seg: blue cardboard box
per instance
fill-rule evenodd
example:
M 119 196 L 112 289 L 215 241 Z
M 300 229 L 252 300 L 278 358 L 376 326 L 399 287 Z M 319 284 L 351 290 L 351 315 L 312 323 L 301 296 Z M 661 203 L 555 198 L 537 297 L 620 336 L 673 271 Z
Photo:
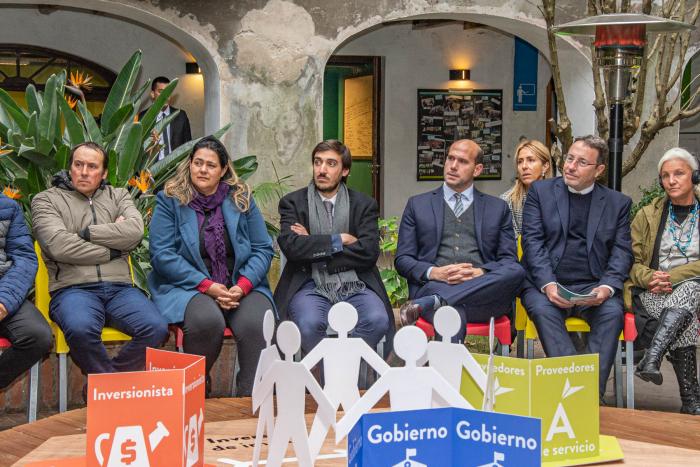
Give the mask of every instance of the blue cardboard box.
M 539 419 L 488 412 L 453 408 L 441 408 L 422 410 L 371 413 L 364 415 L 355 426 L 348 437 L 348 466 L 353 467 L 434 467 L 457 466 L 480 467 L 535 467 L 541 465 L 541 432 Z

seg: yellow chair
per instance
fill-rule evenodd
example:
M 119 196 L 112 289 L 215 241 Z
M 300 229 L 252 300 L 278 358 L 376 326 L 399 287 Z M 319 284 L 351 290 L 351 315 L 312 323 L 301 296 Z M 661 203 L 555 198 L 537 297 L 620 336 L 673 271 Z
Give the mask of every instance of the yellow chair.
M 38 242 L 35 241 L 34 245 L 38 260 L 38 268 L 35 281 L 35 304 L 50 325 L 54 338 L 55 352 L 57 353 L 59 362 L 59 412 L 65 412 L 67 409 L 67 355 L 70 350 L 63 333 L 56 323 L 51 320 L 49 316 L 49 305 L 50 301 L 48 273 L 44 262 L 42 258 L 41 251 Z M 104 327 L 101 336 L 103 342 L 118 342 L 131 340 L 131 337 L 113 328 L 108 327 Z M 133 269 L 129 257 L 129 266 L 133 284 Z

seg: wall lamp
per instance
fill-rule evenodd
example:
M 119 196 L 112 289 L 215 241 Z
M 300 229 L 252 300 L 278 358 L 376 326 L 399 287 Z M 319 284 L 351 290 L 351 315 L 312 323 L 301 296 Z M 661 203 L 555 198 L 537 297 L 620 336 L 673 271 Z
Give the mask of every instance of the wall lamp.
M 470 70 L 468 69 L 453 69 L 449 70 L 449 80 L 460 81 L 465 81 L 470 80 Z
M 186 65 L 186 74 L 201 74 L 201 70 L 197 62 L 187 62 Z

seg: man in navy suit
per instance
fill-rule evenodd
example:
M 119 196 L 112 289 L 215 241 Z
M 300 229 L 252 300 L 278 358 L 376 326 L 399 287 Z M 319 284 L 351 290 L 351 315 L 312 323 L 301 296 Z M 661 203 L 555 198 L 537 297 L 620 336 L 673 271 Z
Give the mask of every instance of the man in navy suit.
M 467 322 L 486 322 L 492 317 L 497 317 L 510 313 L 513 301 L 520 288 L 525 274 L 518 262 L 510 211 L 504 201 L 476 190 L 472 180 L 483 171 L 483 151 L 475 142 L 465 139 L 456 141 L 449 148 L 444 167 L 444 185 L 435 190 L 409 198 L 401 221 L 395 266 L 398 272 L 408 279 L 410 300 L 400 308 L 400 317 L 403 325 L 413 324 L 420 316 L 431 323 L 436 309 L 447 304 L 456 308 L 463 322 L 459 333 L 453 338 L 453 342 L 463 342 Z
M 631 245 L 629 213 L 631 204 L 629 197 L 595 183 L 596 178 L 604 172 L 608 151 L 607 143 L 601 138 L 590 135 L 576 139 L 565 158 L 564 176 L 536 182 L 529 189 L 523 212 L 523 264 L 528 274 L 522 296 L 523 303 L 536 326 L 546 354 L 551 357 L 573 355 L 577 352 L 566 330 L 565 321 L 568 316 L 579 316 L 587 320 L 591 328 L 585 353 L 598 353 L 600 364 L 600 394 L 602 398 L 615 355 L 618 338 L 623 326 L 623 312 L 622 289 L 633 261 Z M 557 283 L 576 293 L 594 293 L 594 297 L 575 304 L 559 296 Z

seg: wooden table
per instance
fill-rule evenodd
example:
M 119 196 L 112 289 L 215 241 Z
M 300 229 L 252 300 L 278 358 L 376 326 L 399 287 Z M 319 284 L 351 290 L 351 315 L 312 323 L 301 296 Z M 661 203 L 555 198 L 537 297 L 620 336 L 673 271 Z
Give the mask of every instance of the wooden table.
M 611 435 L 627 440 L 688 449 L 700 451 L 700 417 L 696 417 L 671 413 L 622 409 L 607 407 L 600 407 L 600 428 L 601 434 Z M 81 434 L 86 431 L 86 409 L 78 409 L 46 418 L 31 424 L 24 424 L 0 433 L 0 466 L 10 466 L 35 449 L 51 437 Z M 249 398 L 224 398 L 206 400 L 205 422 L 218 422 L 245 419 L 252 416 Z M 307 407 L 309 413 L 314 410 L 313 404 L 309 403 Z M 386 406 L 386 400 L 382 405 Z

